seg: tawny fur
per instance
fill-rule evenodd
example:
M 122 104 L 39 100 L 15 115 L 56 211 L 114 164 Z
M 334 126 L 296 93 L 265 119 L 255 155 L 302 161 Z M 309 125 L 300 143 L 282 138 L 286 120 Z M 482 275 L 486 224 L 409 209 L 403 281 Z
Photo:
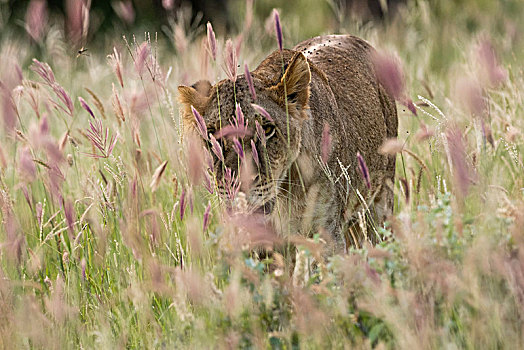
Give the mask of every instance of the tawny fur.
M 313 38 L 300 43 L 292 50 L 274 51 L 252 73 L 258 101 L 253 101 L 244 76 L 239 76 L 234 86 L 229 80 L 224 80 L 213 86 L 207 81 L 200 81 L 192 87 L 179 87 L 184 125 L 189 129 L 195 122 L 190 110 L 191 104 L 200 112 L 211 130 L 217 130 L 228 123 L 234 114 L 235 102 L 240 103 L 253 134 L 243 139 L 246 146 L 254 138 L 261 159 L 269 159 L 270 163 L 262 162 L 259 179 L 246 196 L 253 209 L 277 200 L 270 216 L 279 232 L 306 235 L 321 231 L 327 233 L 327 252 L 343 252 L 350 245 L 360 245 L 366 237 L 373 242 L 377 239 L 373 230 L 362 230 L 362 220 L 358 223 L 358 212 L 365 213 L 365 224 L 380 227 L 393 209 L 393 196 L 392 185 L 395 173 L 395 157 L 381 154 L 377 151 L 386 138 L 396 137 L 398 124 L 395 103 L 377 79 L 372 62 L 373 48 L 363 40 L 349 35 L 332 35 Z M 267 125 L 269 121 L 256 114 L 250 103 L 255 102 L 264 107 L 272 116 L 276 133 L 268 142 L 266 149 L 259 149 L 260 143 L 253 137 L 255 120 Z M 326 165 L 321 162 L 322 134 L 325 123 L 329 124 L 332 148 Z M 369 190 L 358 167 L 357 151 L 363 156 L 369 170 L 371 185 Z M 225 165 L 237 172 L 237 155 L 225 142 Z M 341 168 L 347 169 L 345 177 Z

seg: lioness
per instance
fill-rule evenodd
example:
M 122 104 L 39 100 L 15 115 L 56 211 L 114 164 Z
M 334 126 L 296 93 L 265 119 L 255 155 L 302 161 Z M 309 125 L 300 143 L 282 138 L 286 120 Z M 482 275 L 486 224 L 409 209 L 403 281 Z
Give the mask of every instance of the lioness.
M 302 42 L 292 49 L 272 52 L 251 74 L 257 98 L 254 102 L 245 75 L 238 76 L 235 83 L 225 79 L 213 86 L 207 81 L 200 81 L 191 87 L 181 85 L 178 90 L 184 124 L 188 128 L 196 124 L 191 105 L 202 115 L 210 133 L 216 133 L 221 126 L 229 125 L 235 114 L 237 102 L 248 120 L 249 133 L 242 141 L 247 151 L 253 139 L 260 161 L 258 171 L 250 190 L 246 194 L 248 204 L 254 209 L 262 209 L 274 222 L 280 231 L 308 235 L 320 231 L 328 233 L 328 251 L 333 252 L 344 252 L 351 246 L 360 246 L 365 238 L 374 241 L 376 232 L 364 227 L 379 227 L 393 210 L 393 194 L 392 183 L 395 173 L 395 157 L 379 154 L 378 149 L 385 139 L 397 136 L 397 115 L 395 103 L 377 79 L 372 61 L 374 49 L 362 39 L 348 35 L 331 35 L 316 37 Z M 229 168 L 238 174 L 239 159 L 230 139 L 221 139 L 224 153 L 224 162 L 215 159 L 218 176 L 222 176 L 221 169 Z M 266 146 L 256 134 L 255 121 L 264 128 Z M 261 106 L 271 115 L 270 120 L 255 111 L 252 102 Z M 358 153 L 362 156 L 369 171 L 369 176 L 359 169 Z M 323 147 L 331 150 L 327 159 L 321 157 Z

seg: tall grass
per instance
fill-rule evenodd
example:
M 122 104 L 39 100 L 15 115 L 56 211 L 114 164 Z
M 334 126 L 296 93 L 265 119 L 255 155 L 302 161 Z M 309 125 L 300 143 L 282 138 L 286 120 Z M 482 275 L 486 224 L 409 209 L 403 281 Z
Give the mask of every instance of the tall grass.
M 345 255 L 333 256 L 327 265 L 317 266 L 311 263 L 323 244 L 319 236 L 295 240 L 301 257 L 295 283 L 287 272 L 286 258 L 275 253 L 272 272 L 250 252 L 278 240 L 242 214 L 242 197 L 235 202 L 240 213 L 232 217 L 203 169 L 207 156 L 183 144 L 175 88 L 202 78 L 224 79 L 220 59 L 226 39 L 217 35 L 218 62 L 210 66 L 203 25 L 197 30 L 181 21 L 174 25 L 176 55 L 153 33 L 134 39 L 108 38 L 106 51 L 76 54 L 70 40 L 82 40 L 82 30 L 71 37 L 56 23 L 42 26 L 35 12 L 28 23 L 28 38 L 18 38 L 5 31 L 0 43 L 0 90 L 3 124 L 0 134 L 0 348 L 239 348 L 373 348 L 520 348 L 524 342 L 524 262 L 523 141 L 523 95 L 521 3 L 517 1 L 493 2 L 412 1 L 400 9 L 396 19 L 377 24 L 360 22 L 341 13 L 330 15 L 322 4 L 317 10 L 326 16 L 327 27 L 317 28 L 318 34 L 340 30 L 364 37 L 381 51 L 398 55 L 404 73 L 406 98 L 414 102 L 416 117 L 405 100 L 398 104 L 400 125 L 398 140 L 386 143 L 382 151 L 397 154 L 397 178 L 395 182 L 395 212 L 386 228 L 377 228 L 385 239 L 375 247 L 368 244 Z M 256 12 L 251 24 L 244 26 L 238 61 L 252 67 L 278 45 Z M 281 12 L 284 46 L 291 47 L 301 36 L 301 18 L 291 11 Z

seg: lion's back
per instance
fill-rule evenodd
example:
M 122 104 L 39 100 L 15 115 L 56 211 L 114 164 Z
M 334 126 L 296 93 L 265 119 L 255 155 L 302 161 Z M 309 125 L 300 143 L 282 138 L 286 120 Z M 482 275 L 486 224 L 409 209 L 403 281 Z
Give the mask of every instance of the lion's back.
M 351 35 L 327 35 L 323 36 L 318 36 L 304 41 L 296 45 L 293 50 L 302 52 L 311 62 L 315 63 L 318 67 L 334 76 L 343 74 L 334 70 L 329 67 L 340 65 L 345 65 L 349 62 L 355 63 L 360 62 L 365 62 L 368 58 L 373 49 L 369 44 L 362 39 Z
M 302 52 L 315 67 L 323 73 L 335 98 L 338 111 L 338 117 L 330 122 L 334 124 L 333 132 L 338 133 L 337 138 L 351 144 L 341 145 L 335 151 L 341 152 L 335 156 L 342 160 L 346 159 L 348 165 L 355 161 L 353 152 L 347 152 L 348 148 L 361 153 L 371 169 L 375 169 L 380 172 L 394 172 L 394 162 L 377 153 L 378 149 L 385 139 L 397 136 L 397 115 L 393 99 L 385 93 L 384 89 L 379 83 L 375 73 L 372 58 L 374 50 L 368 43 L 361 39 L 350 35 L 329 35 L 309 39 L 297 45 L 293 50 Z M 317 115 L 321 119 L 325 119 L 322 106 L 315 106 L 315 101 L 309 101 L 313 116 Z

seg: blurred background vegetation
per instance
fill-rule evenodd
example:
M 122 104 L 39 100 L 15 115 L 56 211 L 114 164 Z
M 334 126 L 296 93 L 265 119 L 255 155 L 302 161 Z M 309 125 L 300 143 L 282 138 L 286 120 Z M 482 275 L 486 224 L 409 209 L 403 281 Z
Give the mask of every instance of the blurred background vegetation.
M 104 51 L 125 35 L 129 38 L 135 35 L 140 41 L 146 32 L 156 36 L 156 40 L 167 42 L 170 49 L 165 54 L 176 54 L 179 37 L 190 40 L 204 34 L 204 26 L 207 21 L 211 21 L 219 37 L 241 32 L 248 15 L 256 22 L 268 22 L 272 8 L 279 8 L 282 18 L 288 18 L 285 35 L 286 43 L 290 46 L 303 39 L 321 34 L 347 32 L 361 35 L 372 29 L 383 28 L 380 32 L 389 35 L 401 34 L 406 26 L 412 29 L 410 38 L 396 38 L 399 45 L 416 45 L 431 39 L 430 69 L 438 73 L 449 69 L 451 62 L 460 57 L 460 47 L 464 46 L 456 33 L 469 33 L 474 36 L 487 33 L 498 38 L 496 43 L 504 49 L 514 48 L 513 52 L 519 52 L 522 47 L 522 39 L 519 35 L 524 29 L 518 15 L 524 12 L 524 2 L 520 0 L 459 0 L 449 1 L 433 0 L 429 1 L 413 0 L 298 0 L 292 1 L 264 0 L 252 1 L 252 14 L 246 14 L 246 0 L 234 0 L 209 1 L 201 0 L 186 1 L 176 0 L 117 0 L 105 1 L 75 0 L 42 0 L 44 19 L 51 30 L 69 29 L 68 24 L 76 5 L 83 3 L 90 9 L 88 16 L 88 29 L 82 40 L 70 40 L 72 56 L 79 48 L 86 47 L 92 52 Z M 25 28 L 30 1 L 0 0 L 0 42 L 5 42 L 7 38 L 19 37 L 27 34 Z M 256 36 L 261 33 L 251 33 L 252 41 L 258 45 L 267 43 L 268 47 L 260 47 L 265 51 L 274 44 Z M 39 59 L 44 43 L 33 42 L 34 56 Z M 427 35 L 432 31 L 438 31 L 439 35 Z
M 339 30 L 349 22 L 359 26 L 390 25 L 405 18 L 405 12 L 420 12 L 428 23 L 430 18 L 441 19 L 440 22 L 466 29 L 471 32 L 488 31 L 495 29 L 499 34 L 516 35 L 518 21 L 513 21 L 515 14 L 522 13 L 524 3 L 519 0 L 455 0 L 451 1 L 433 0 L 429 1 L 409 0 L 297 0 L 291 1 L 269 0 L 253 1 L 254 18 L 264 19 L 269 16 L 273 8 L 279 8 L 283 17 L 292 14 L 301 30 L 300 37 L 304 38 L 319 34 L 332 29 Z M 188 25 L 197 26 L 211 20 L 217 34 L 224 35 L 231 32 L 238 32 L 243 25 L 246 6 L 245 0 L 221 0 L 217 1 L 195 0 L 190 1 L 174 0 L 116 0 L 104 1 L 78 0 L 43 0 L 46 5 L 49 23 L 53 25 L 64 26 L 72 4 L 82 2 L 90 8 L 89 19 L 89 32 L 86 44 L 95 45 L 108 34 L 122 34 L 139 33 L 143 31 L 163 33 L 174 22 L 188 19 L 186 14 L 191 13 Z M 0 0 L 0 37 L 23 33 L 26 14 L 30 1 L 10 0 Z M 452 41 L 452 37 L 441 35 L 442 40 Z M 444 35 L 447 29 L 441 28 Z

